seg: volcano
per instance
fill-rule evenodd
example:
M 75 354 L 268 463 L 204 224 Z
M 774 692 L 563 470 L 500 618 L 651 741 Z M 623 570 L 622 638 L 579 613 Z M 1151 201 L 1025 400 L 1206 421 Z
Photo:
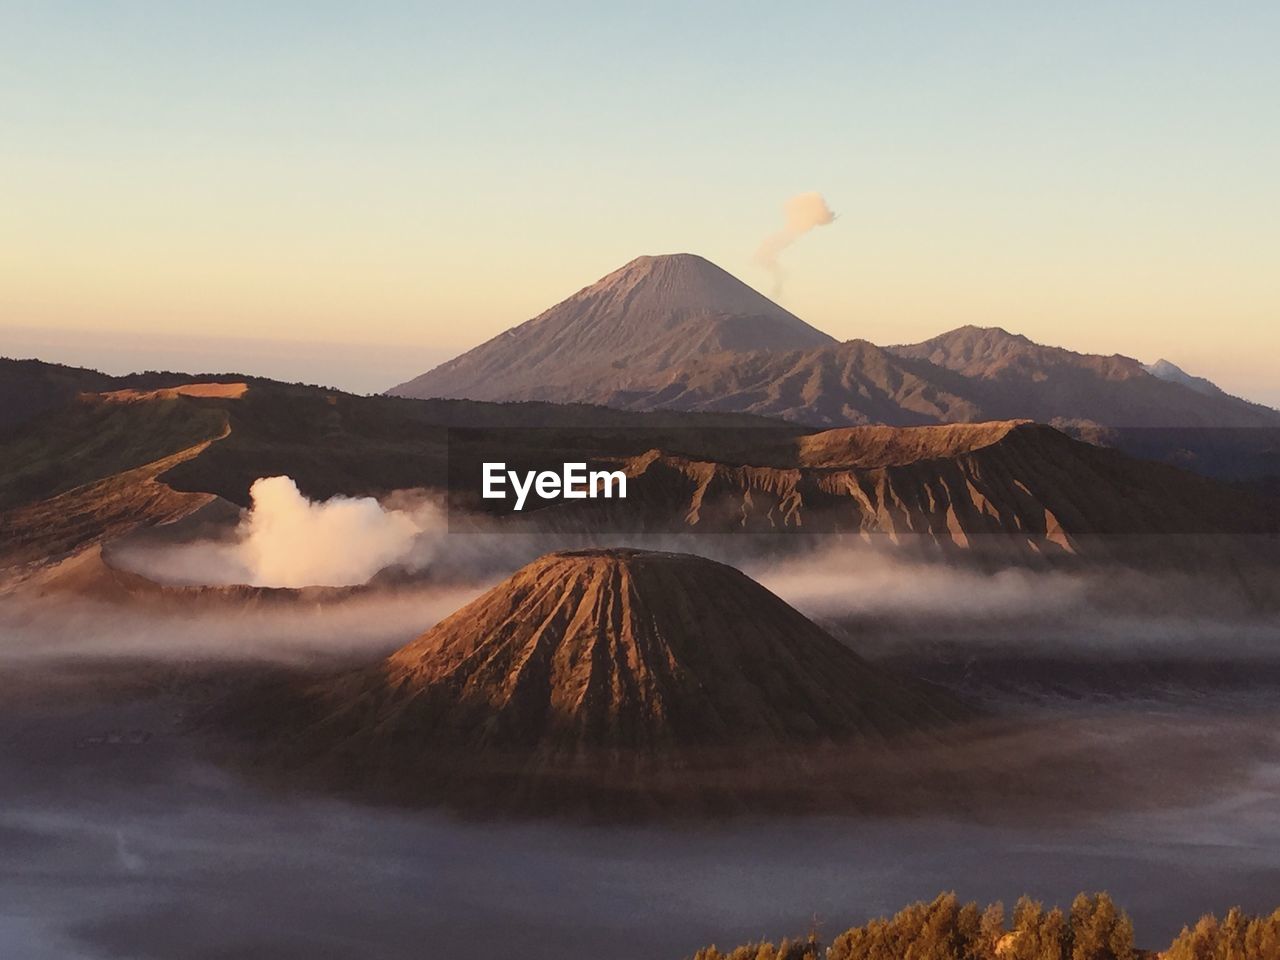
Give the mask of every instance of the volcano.
M 438 751 L 471 760 L 490 755 L 579 765 L 678 756 L 683 751 L 714 751 L 717 757 L 785 753 L 801 746 L 853 741 L 881 743 L 915 732 L 944 727 L 968 716 L 968 710 L 948 695 L 878 669 L 736 568 L 691 555 L 616 549 L 555 553 L 539 558 L 375 667 L 322 683 L 309 691 L 311 719 L 296 741 L 314 756 L 340 752 L 342 765 L 410 775 Z
M 591 396 L 652 388 L 655 375 L 697 357 L 730 353 L 806 350 L 831 345 L 836 342 L 706 259 L 686 253 L 639 257 L 539 315 L 415 379 L 389 390 L 394 395 L 419 398 L 450 397 L 483 400 L 569 400 L 585 391 Z

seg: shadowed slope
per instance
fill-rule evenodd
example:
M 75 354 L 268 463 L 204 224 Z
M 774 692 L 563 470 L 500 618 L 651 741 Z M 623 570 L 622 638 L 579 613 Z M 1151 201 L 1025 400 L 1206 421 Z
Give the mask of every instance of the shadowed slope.
M 165 457 L 74 488 L 52 497 L 0 512 L 0 568 L 48 561 L 119 537 L 143 525 L 166 524 L 189 516 L 217 499 L 210 493 L 176 491 L 160 479 L 163 474 L 197 457 L 227 435 L 223 433 Z

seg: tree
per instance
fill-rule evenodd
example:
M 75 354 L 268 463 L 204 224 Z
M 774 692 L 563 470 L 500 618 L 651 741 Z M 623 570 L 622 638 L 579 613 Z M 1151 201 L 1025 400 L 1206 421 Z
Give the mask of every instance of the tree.
M 1280 909 L 1268 916 L 1255 917 L 1244 914 L 1240 909 L 1233 907 L 1221 921 L 1213 915 L 1203 916 L 1193 928 L 1184 928 L 1165 955 L 1170 960 L 1272 960 L 1280 955 Z
M 996 955 L 998 946 L 1006 934 L 1004 906 L 1000 901 L 987 906 L 981 916 L 977 941 L 971 948 L 968 960 L 988 960 Z
M 1081 894 L 1074 899 L 1070 913 L 1070 960 L 1134 960 L 1133 924 L 1127 914 L 1118 908 L 1107 893 L 1091 895 Z
M 1104 893 L 1077 895 L 1067 914 L 1024 896 L 1014 905 L 1011 929 L 1006 928 L 1004 907 L 997 902 L 981 910 L 976 903 L 960 904 L 954 893 L 945 893 L 928 903 L 920 902 L 909 905 L 890 918 L 879 918 L 839 934 L 824 955 L 814 933 L 804 940 L 747 944 L 726 954 L 711 946 L 697 953 L 692 960 L 1138 960 L 1131 918 Z M 1280 909 L 1267 916 L 1251 916 L 1236 908 L 1221 919 L 1206 914 L 1192 928 L 1184 928 L 1167 951 L 1159 955 L 1164 960 L 1280 960 Z
M 1207 915 L 1200 918 L 1193 929 L 1184 928 L 1167 953 L 1168 960 L 1215 960 L 1219 921 L 1214 916 Z

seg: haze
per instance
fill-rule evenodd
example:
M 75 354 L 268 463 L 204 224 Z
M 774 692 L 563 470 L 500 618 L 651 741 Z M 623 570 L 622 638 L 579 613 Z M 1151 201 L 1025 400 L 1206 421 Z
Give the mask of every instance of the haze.
M 910 343 L 966 323 L 996 325 L 1079 350 L 1169 359 L 1241 395 L 1280 404 L 1269 361 L 1280 349 L 1274 262 L 1280 230 L 1279 146 L 1271 94 L 1280 81 L 1272 47 L 1280 16 L 1273 4 L 1238 4 L 1229 17 L 1201 4 L 959 7 L 814 4 L 804 9 L 661 3 L 640 8 L 569 5 L 555 15 L 510 3 L 480 9 L 285 3 L 262 6 L 137 3 L 86 6 L 0 5 L 0 119 L 11 134 L 0 157 L 7 196 L 0 232 L 0 353 L 15 353 L 16 328 L 44 330 L 57 345 L 42 357 L 118 368 L 92 335 L 128 336 L 137 364 L 285 373 L 248 344 L 226 363 L 180 363 L 149 345 L 172 335 L 296 343 L 369 341 L 400 347 L 407 375 L 523 320 L 638 254 L 694 250 L 767 291 L 772 279 L 752 258 L 788 196 L 818 190 L 842 218 L 787 251 L 785 306 L 836 337 Z M 304 378 L 360 390 L 390 386 L 400 369 L 375 384 L 338 347 L 321 353 Z

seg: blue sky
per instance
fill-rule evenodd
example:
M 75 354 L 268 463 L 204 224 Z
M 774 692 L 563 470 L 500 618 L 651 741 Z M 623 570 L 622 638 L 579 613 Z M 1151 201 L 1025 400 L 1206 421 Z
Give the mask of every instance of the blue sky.
M 415 350 L 426 364 L 525 319 L 638 254 L 693 250 L 767 291 L 771 282 L 751 257 L 792 193 L 820 190 L 840 217 L 786 251 L 783 304 L 834 335 L 903 343 L 965 323 L 995 324 L 1078 349 L 1167 357 L 1240 391 L 1280 403 L 1272 359 L 1279 351 L 1280 162 L 1280 6 L 1257 3 L 538 4 L 106 3 L 0 3 L 0 180 L 8 187 L 0 222 L 0 336 L 39 329 L 80 347 L 128 335 L 141 351 L 176 337 L 381 344 L 399 360 Z

